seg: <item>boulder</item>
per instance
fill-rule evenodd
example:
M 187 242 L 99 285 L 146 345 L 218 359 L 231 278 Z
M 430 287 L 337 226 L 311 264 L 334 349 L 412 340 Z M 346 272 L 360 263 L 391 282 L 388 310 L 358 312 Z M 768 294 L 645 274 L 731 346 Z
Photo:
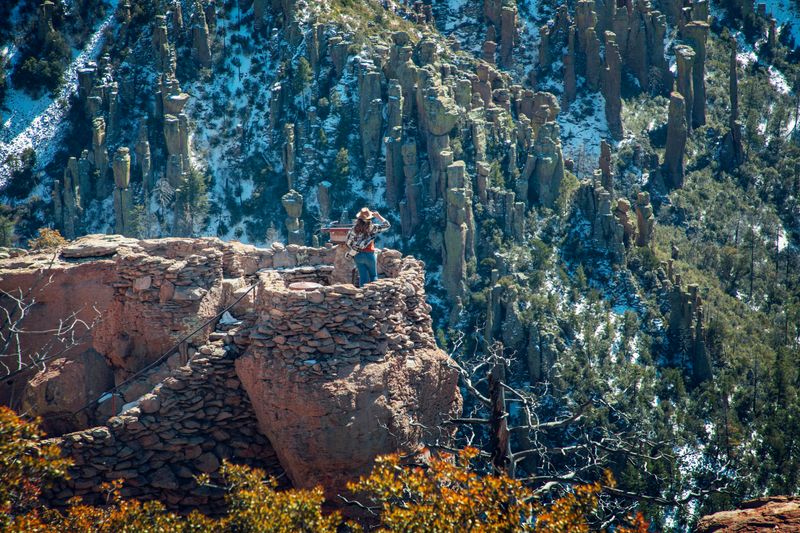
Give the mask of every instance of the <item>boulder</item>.
M 695 530 L 696 533 L 741 533 L 772 532 L 788 533 L 800 530 L 800 497 L 792 496 L 772 496 L 744 502 L 737 510 L 718 512 L 701 518 Z

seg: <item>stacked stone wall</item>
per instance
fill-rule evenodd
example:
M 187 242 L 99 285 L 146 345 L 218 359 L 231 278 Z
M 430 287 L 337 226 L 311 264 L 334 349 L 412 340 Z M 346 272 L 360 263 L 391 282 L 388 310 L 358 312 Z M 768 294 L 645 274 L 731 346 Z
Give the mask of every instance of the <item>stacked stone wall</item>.
M 223 509 L 223 492 L 199 486 L 193 476 L 205 473 L 215 475 L 223 459 L 264 468 L 270 475 L 281 476 L 283 472 L 269 442 L 260 431 L 251 403 L 236 374 L 234 360 L 238 353 L 235 346 L 218 343 L 201 346 L 195 358 L 186 365 L 176 369 L 150 393 L 141 397 L 135 406 L 110 419 L 108 424 L 65 435 L 55 441 L 63 449 L 63 454 L 74 459 L 74 466 L 69 469 L 70 481 L 55 488 L 48 496 L 54 503 L 63 505 L 76 494 L 93 503 L 101 503 L 105 495 L 100 486 L 102 482 L 117 479 L 124 479 L 123 496 L 144 499 L 159 499 L 170 507 L 188 511 L 194 508 L 211 511 Z
M 309 291 L 289 289 L 288 284 L 295 281 L 325 281 L 330 279 L 330 270 L 324 267 L 303 266 L 290 271 L 270 270 L 259 274 L 260 281 L 255 298 L 255 326 L 250 335 L 250 343 L 256 348 L 265 348 L 278 364 L 289 368 L 293 380 L 307 381 L 307 374 L 335 374 L 337 366 L 380 360 L 390 352 L 434 348 L 429 305 L 424 301 L 424 270 L 421 262 L 410 258 L 401 258 L 399 252 L 386 250 L 379 255 L 379 270 L 386 276 L 360 289 L 349 284 L 323 285 Z M 304 278 L 295 277 L 302 272 L 306 274 Z

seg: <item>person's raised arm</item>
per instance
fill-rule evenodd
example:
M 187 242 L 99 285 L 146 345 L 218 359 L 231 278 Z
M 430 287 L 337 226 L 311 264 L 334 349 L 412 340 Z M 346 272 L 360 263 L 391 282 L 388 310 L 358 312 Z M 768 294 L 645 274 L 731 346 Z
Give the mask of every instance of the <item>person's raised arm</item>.
M 386 220 L 379 212 L 374 212 L 374 216 L 379 220 L 380 224 L 374 225 L 375 233 L 380 233 L 390 229 L 391 226 L 388 220 Z

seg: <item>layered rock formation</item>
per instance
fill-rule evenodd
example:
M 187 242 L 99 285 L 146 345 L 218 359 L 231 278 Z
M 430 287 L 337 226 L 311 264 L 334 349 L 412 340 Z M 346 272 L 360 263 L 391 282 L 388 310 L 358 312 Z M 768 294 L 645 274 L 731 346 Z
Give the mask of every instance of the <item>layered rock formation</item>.
M 735 39 L 731 38 L 730 43 L 729 78 L 729 89 L 730 107 L 729 130 L 723 139 L 721 149 L 721 162 L 726 169 L 730 171 L 736 168 L 746 160 L 743 141 L 743 124 L 739 121 L 738 110 L 738 85 L 737 62 L 737 47 Z
M 683 96 L 674 91 L 670 96 L 670 101 L 668 113 L 667 138 L 664 159 L 665 181 L 668 186 L 674 188 L 683 187 L 685 175 L 685 149 L 688 133 L 686 118 L 686 104 Z
M 90 236 L 71 243 L 51 266 L 50 255 L 33 254 L 0 261 L 0 288 L 10 291 L 31 286 L 43 274 L 53 281 L 36 294 L 39 304 L 31 313 L 29 326 L 43 331 L 73 310 L 89 325 L 96 311 L 103 319 L 85 334 L 86 340 L 33 379 L 23 394 L 35 415 L 39 411 L 57 432 L 100 419 L 101 413 L 113 415 L 105 425 L 65 435 L 57 441 L 76 461 L 71 481 L 55 489 L 49 497 L 61 503 L 75 494 L 98 498 L 100 480 L 127 479 L 126 496 L 163 499 L 169 506 L 212 508 L 221 502 L 222 494 L 197 487 L 192 475 L 216 471 L 222 459 L 250 462 L 277 474 L 285 469 L 294 485 L 308 487 L 321 483 L 332 497 L 352 478 L 368 471 L 374 456 L 395 451 L 413 452 L 428 438 L 422 427 L 433 428 L 460 411 L 457 375 L 444 364 L 448 357 L 436 347 L 424 291 L 424 270 L 420 262 L 386 249 L 379 256 L 379 271 L 383 279 L 358 290 L 351 284 L 353 265 L 341 249 L 275 245 L 267 250 L 213 239 L 134 240 L 116 236 Z M 163 354 L 188 332 L 198 332 L 141 378 L 129 382 L 61 427 L 58 420 L 96 397 L 114 373 L 118 384 Z M 34 350 L 50 341 L 46 334 L 30 336 L 23 349 Z M 214 317 L 233 304 L 230 317 L 219 323 Z
M 700 383 L 712 377 L 711 365 L 705 342 L 705 326 L 703 304 L 698 285 L 690 283 L 685 289 L 682 285 L 681 276 L 669 269 L 671 288 L 668 287 L 669 316 L 668 325 L 668 335 L 671 344 L 676 353 L 686 359 L 681 362 L 691 367 L 694 383 Z
M 625 258 L 625 229 L 620 219 L 612 211 L 612 199 L 611 194 L 598 184 L 594 184 L 588 180 L 584 180 L 577 191 L 575 204 L 577 208 L 588 222 L 588 228 L 577 228 L 580 234 L 575 236 L 578 249 L 577 253 L 587 253 L 600 252 L 606 255 L 613 264 L 624 264 Z
M 800 530 L 800 498 L 789 496 L 773 496 L 746 501 L 736 510 L 719 512 L 703 517 L 695 529 L 696 533 L 748 533 L 767 532 L 788 533 Z

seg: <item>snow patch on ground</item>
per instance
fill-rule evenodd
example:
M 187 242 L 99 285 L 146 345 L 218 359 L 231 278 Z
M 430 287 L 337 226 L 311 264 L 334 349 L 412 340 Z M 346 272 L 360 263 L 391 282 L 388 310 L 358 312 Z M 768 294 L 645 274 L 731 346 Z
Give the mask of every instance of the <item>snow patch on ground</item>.
M 36 170 L 40 170 L 48 163 L 59 146 L 65 123 L 64 118 L 69 110 L 68 100 L 77 90 L 78 79 L 77 71 L 91 61 L 96 59 L 104 43 L 104 33 L 107 28 L 114 29 L 118 24 L 115 16 L 118 0 L 109 0 L 110 7 L 105 18 L 90 37 L 85 47 L 73 59 L 64 74 L 64 83 L 54 99 L 48 95 L 38 99 L 33 99 L 22 91 L 10 88 L 4 104 L 8 111 L 0 110 L 3 137 L 0 141 L 0 163 L 5 161 L 9 155 L 21 153 L 25 148 L 33 148 L 36 152 Z M 3 164 L 0 167 L 0 188 L 4 186 L 10 177 L 10 166 Z M 11 82 L 8 78 L 7 83 L 11 87 Z
M 566 158 L 570 158 L 578 162 L 578 158 L 588 158 L 594 167 L 600 155 L 600 143 L 602 139 L 611 139 L 605 114 L 605 99 L 598 93 L 589 93 L 574 101 L 568 110 L 562 110 L 556 119 L 560 127 L 563 153 Z

